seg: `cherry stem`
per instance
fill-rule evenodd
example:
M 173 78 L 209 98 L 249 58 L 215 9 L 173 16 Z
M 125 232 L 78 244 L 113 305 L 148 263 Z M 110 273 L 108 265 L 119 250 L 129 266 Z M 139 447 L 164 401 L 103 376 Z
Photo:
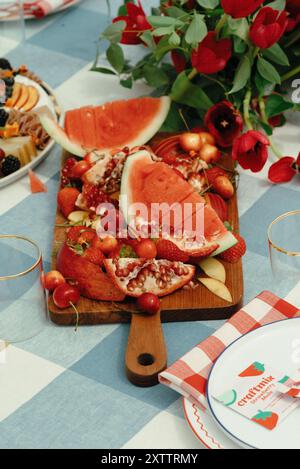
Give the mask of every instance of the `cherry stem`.
M 74 310 L 76 314 L 76 318 L 75 331 L 76 332 L 78 331 L 79 323 L 79 313 L 75 305 L 71 302 L 69 302 L 70 305 Z

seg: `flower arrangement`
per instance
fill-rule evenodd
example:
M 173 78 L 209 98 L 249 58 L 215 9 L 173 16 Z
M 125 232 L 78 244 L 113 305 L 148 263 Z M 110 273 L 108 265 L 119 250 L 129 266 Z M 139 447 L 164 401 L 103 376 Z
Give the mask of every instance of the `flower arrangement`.
M 118 75 L 122 86 L 132 88 L 134 81 L 143 79 L 154 88 L 156 96 L 168 94 L 172 97 L 172 108 L 164 127 L 163 131 L 179 131 L 186 123 L 190 127 L 199 126 L 200 119 L 215 138 L 220 148 L 227 149 L 232 147 L 232 158 L 244 168 L 256 172 L 262 171 L 268 159 L 270 146 L 279 160 L 270 167 L 269 179 L 275 183 L 290 181 L 300 170 L 300 157 L 283 157 L 273 145 L 272 136 L 274 128 L 286 124 L 284 113 L 289 110 L 300 110 L 300 105 L 289 98 L 286 85 L 293 78 L 300 74 L 299 58 L 300 50 L 300 0 L 277 0 L 273 1 L 251 0 L 161 0 L 157 8 L 152 9 L 151 15 L 146 15 L 140 0 L 126 0 L 120 8 L 119 14 L 100 36 L 110 42 L 106 57 L 112 68 L 98 67 L 96 62 L 93 67 L 94 71 Z M 145 47 L 145 56 L 134 65 L 128 62 L 121 44 Z

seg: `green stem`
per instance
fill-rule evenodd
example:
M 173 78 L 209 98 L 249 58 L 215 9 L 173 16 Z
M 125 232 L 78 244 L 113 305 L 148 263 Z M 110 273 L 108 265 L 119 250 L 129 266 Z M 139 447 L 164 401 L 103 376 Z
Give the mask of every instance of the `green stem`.
M 249 130 L 253 130 L 253 126 L 250 115 L 250 106 L 252 94 L 252 90 L 248 90 L 245 97 L 243 106 L 244 108 L 244 117 L 245 123 L 248 129 Z
M 269 126 L 270 125 L 267 117 L 266 110 L 265 102 L 263 97 L 259 99 L 259 106 L 262 119 L 262 120 L 265 124 Z M 272 137 L 269 136 L 270 145 L 273 152 L 275 156 L 279 159 L 280 159 L 284 156 L 282 154 L 276 146 L 273 141 Z
M 198 72 L 196 68 L 194 68 L 190 73 L 188 76 L 188 79 L 191 81 L 197 76 Z
M 282 83 L 288 80 L 299 73 L 300 73 L 300 65 L 288 72 L 280 78 Z
M 224 14 L 220 19 L 216 26 L 215 31 L 218 38 L 222 29 L 225 25 L 228 19 L 228 15 L 224 13 Z
M 286 43 L 285 44 L 285 48 L 288 48 L 299 40 L 300 40 L 300 27 L 299 29 L 292 33 L 289 37 Z

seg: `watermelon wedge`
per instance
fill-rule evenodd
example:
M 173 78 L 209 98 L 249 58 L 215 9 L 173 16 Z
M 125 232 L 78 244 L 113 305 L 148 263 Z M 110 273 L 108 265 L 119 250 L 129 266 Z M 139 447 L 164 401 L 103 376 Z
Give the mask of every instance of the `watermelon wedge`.
M 139 151 L 128 158 L 124 167 L 121 185 L 120 207 L 128 224 L 132 223 L 130 216 L 130 208 L 135 204 L 144 204 L 148 209 L 148 214 L 151 214 L 151 204 L 156 203 L 160 204 L 165 203 L 169 205 L 160 211 L 160 223 L 164 216 L 164 210 L 169 211 L 168 207 L 179 203 L 182 207 L 182 213 L 183 219 L 179 220 L 180 223 L 188 221 L 194 230 L 196 226 L 196 219 L 199 214 L 200 206 L 202 211 L 204 210 L 204 240 L 192 242 L 188 242 L 184 239 L 172 238 L 168 238 L 173 242 L 183 251 L 194 257 L 220 254 L 236 244 L 237 240 L 227 229 L 214 210 L 206 204 L 203 209 L 203 204 L 205 204 L 205 199 L 195 192 L 191 186 L 167 164 L 153 161 L 150 153 L 146 151 Z M 170 217 L 169 221 L 174 231 L 178 228 L 178 218 Z M 187 214 L 184 205 L 188 203 L 191 210 Z M 154 219 L 152 216 L 148 215 L 148 222 Z
M 118 148 L 141 146 L 148 142 L 159 130 L 167 117 L 171 103 L 170 97 L 153 98 L 149 97 L 135 99 L 116 101 L 96 107 L 91 106 L 73 110 L 67 112 L 65 118 L 65 129 L 62 129 L 47 113 L 40 113 L 40 119 L 43 126 L 49 135 L 66 150 L 77 156 L 83 156 L 90 151 L 96 150 L 104 153 Z

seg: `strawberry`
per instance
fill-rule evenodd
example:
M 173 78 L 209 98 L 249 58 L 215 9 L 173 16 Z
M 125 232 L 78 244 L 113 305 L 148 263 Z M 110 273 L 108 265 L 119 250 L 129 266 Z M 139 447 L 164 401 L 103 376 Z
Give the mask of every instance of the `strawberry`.
M 247 249 L 246 244 L 244 238 L 237 234 L 234 234 L 234 235 L 238 242 L 236 245 L 219 255 L 221 259 L 230 263 L 235 263 L 239 261 L 241 257 L 245 255 Z
M 84 230 L 80 235 L 78 239 L 78 244 L 90 244 L 97 235 L 96 235 L 95 231 L 91 230 Z
M 75 204 L 80 193 L 77 189 L 70 187 L 65 187 L 59 191 L 57 199 L 59 208 L 63 215 L 67 218 L 70 213 L 75 210 L 76 206 Z
M 279 420 L 279 416 L 275 413 L 270 411 L 271 412 L 265 411 L 260 411 L 257 415 L 252 418 L 252 422 L 253 421 L 266 428 L 269 430 L 273 430 L 277 425 Z
M 223 176 L 227 177 L 227 173 L 221 168 L 217 166 L 216 166 L 209 169 L 205 170 L 205 175 L 208 181 L 209 185 L 212 185 L 217 177 L 222 176 Z
M 250 377 L 254 377 L 263 375 L 265 371 L 265 366 L 262 364 L 258 362 L 254 362 L 254 363 L 241 373 L 240 372 L 239 377 L 245 377 L 243 378 Z
M 90 262 L 96 265 L 102 265 L 103 261 L 105 258 L 104 254 L 98 249 L 93 247 L 90 247 L 86 249 L 83 255 L 84 258 Z
M 165 259 L 171 261 L 184 262 L 188 262 L 189 258 L 189 255 L 179 249 L 175 244 L 168 240 L 160 239 L 157 243 L 156 248 L 157 246 L 157 258 L 161 259 Z

